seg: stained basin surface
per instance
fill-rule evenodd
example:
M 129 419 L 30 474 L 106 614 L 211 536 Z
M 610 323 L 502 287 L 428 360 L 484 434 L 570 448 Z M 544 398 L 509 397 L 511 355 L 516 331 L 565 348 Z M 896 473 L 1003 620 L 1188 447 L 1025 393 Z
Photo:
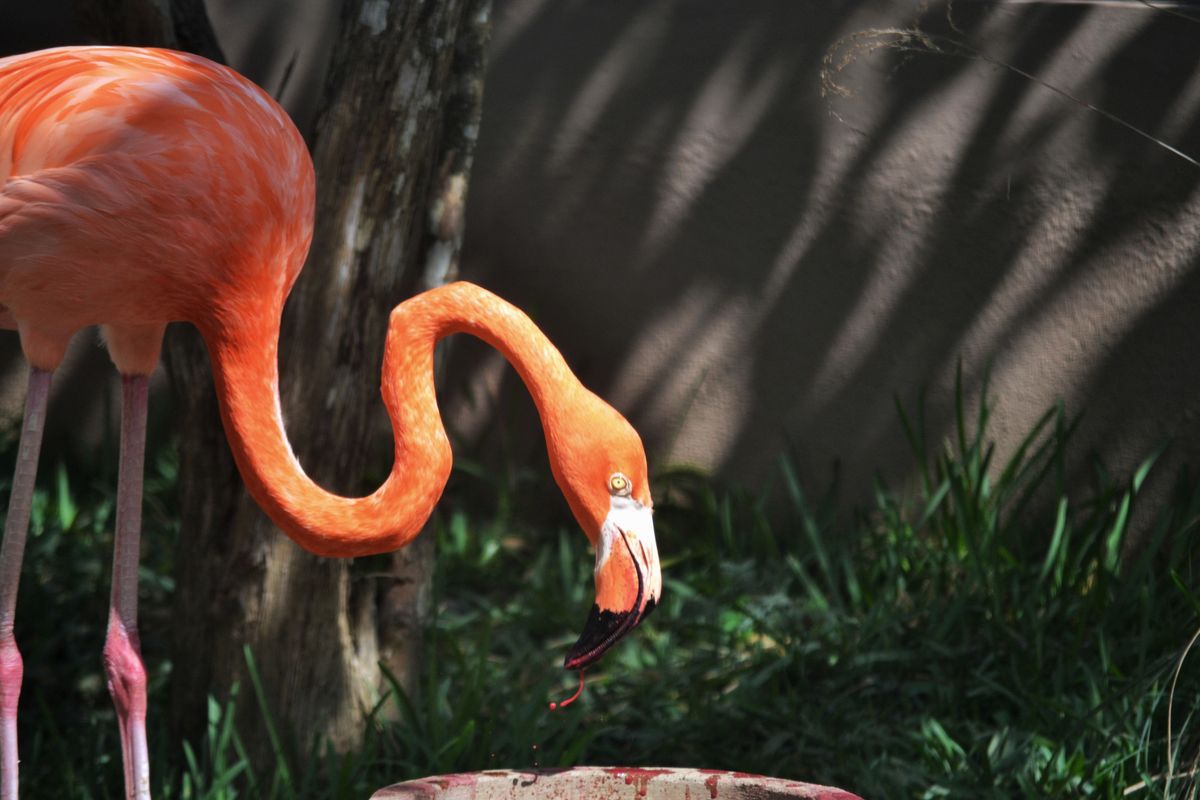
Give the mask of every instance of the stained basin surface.
M 801 798 L 808 800 L 862 800 L 858 796 L 835 788 L 746 773 L 704 769 L 674 768 L 573 767 L 568 769 L 497 770 L 436 776 L 394 784 L 375 793 L 370 800 L 628 800 L 777 800 Z

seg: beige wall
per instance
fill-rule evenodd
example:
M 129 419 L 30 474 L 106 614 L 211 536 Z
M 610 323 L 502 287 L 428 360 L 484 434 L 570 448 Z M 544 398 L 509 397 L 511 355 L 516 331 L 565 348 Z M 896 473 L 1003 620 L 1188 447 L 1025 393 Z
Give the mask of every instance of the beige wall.
M 900 481 L 911 465 L 893 407 L 894 393 L 911 403 L 928 386 L 931 426 L 946 433 L 955 367 L 961 357 L 972 395 L 990 363 L 1001 447 L 1009 447 L 1056 397 L 1086 414 L 1077 448 L 1080 466 L 1092 448 L 1123 470 L 1167 436 L 1176 437 L 1175 459 L 1194 459 L 1200 449 L 1197 340 L 1200 299 L 1197 169 L 1132 132 L 992 62 L 864 48 L 838 77 L 852 96 L 822 99 L 820 75 L 831 45 L 856 31 L 920 21 L 923 27 L 950 33 L 943 5 L 912 0 L 848 3 L 778 0 L 497 0 L 484 123 L 470 201 L 464 274 L 528 308 L 591 386 L 628 413 L 645 435 L 656 463 L 691 462 L 751 484 L 771 477 L 780 454 L 790 447 L 810 481 L 824 483 L 839 460 L 848 494 L 862 496 L 876 468 Z M 957 1 L 954 19 L 964 39 L 1192 153 L 1200 153 L 1200 26 L 1130 1 L 1066 4 Z M 232 62 L 274 91 L 293 53 L 298 63 L 284 96 L 301 120 L 310 119 L 335 17 L 326 3 L 209 1 L 215 24 Z M 515 456 L 539 453 L 540 437 L 514 376 L 481 347 L 455 347 L 445 407 L 468 439 Z M 88 398 L 108 373 L 92 344 L 80 343 L 83 366 L 60 381 L 60 397 Z M 97 430 L 103 403 L 58 415 L 60 447 L 80 447 L 79 422 L 89 413 Z M 0 358 L 15 393 L 23 380 L 10 348 Z
M 911 25 L 923 4 L 659 0 L 599 3 L 510 0 L 498 4 L 481 146 L 469 207 L 466 274 L 529 307 L 594 387 L 631 415 L 661 462 L 691 462 L 751 482 L 776 473 L 777 457 L 790 446 L 811 481 L 828 481 L 837 460 L 851 496 L 864 496 L 876 469 L 903 479 L 911 463 L 892 402 L 897 393 L 909 403 L 927 386 L 933 427 L 945 434 L 959 358 L 974 397 L 990 363 L 1002 454 L 1058 397 L 1085 414 L 1076 451 L 1081 470 L 1091 449 L 1125 470 L 1167 436 L 1178 437 L 1174 457 L 1194 459 L 1200 445 L 1197 343 L 1200 337 L 1199 169 L 1110 121 L 992 62 L 864 48 L 837 78 L 852 95 L 822 99 L 820 72 L 835 41 L 866 28 Z M 1200 26 L 1132 2 L 1098 4 L 960 2 L 953 6 L 957 36 L 1192 153 L 1200 154 Z M 485 440 L 495 418 L 463 393 L 449 407 Z M 486 359 L 476 396 L 516 379 Z M 943 7 L 933 3 L 920 25 L 951 34 Z

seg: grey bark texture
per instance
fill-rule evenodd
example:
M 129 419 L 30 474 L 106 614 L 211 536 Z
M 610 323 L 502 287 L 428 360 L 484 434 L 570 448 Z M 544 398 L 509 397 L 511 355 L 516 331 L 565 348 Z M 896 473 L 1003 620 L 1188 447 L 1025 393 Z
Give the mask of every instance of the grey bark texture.
M 364 494 L 374 489 L 390 467 L 391 446 L 378 397 L 385 322 L 392 307 L 419 287 L 451 275 L 461 243 L 461 204 L 474 145 L 490 0 L 437 0 L 390 4 L 349 0 L 341 7 L 342 34 L 333 57 L 318 121 L 311 136 L 318 179 L 317 224 L 312 251 L 285 310 L 281 335 L 281 401 L 294 449 L 312 478 L 334 492 Z M 363 716 L 384 689 L 381 661 L 411 690 L 419 666 L 421 633 L 429 611 L 432 541 L 428 532 L 400 553 L 353 561 L 313 558 L 276 530 L 243 491 L 221 429 L 207 356 L 195 331 L 180 328 L 169 335 L 166 354 L 182 425 L 180 502 L 184 514 L 179 550 L 173 650 L 172 726 L 176 734 L 195 739 L 204 725 L 206 696 L 226 697 L 236 683 L 243 686 L 239 727 L 255 762 L 267 765 L 272 759 L 262 720 L 249 695 L 243 647 L 254 654 L 272 716 L 294 754 L 303 753 L 318 734 L 339 751 L 354 747 L 363 732 Z M 193 27 L 175 30 L 183 48 L 220 55 L 205 20 L 173 10 Z

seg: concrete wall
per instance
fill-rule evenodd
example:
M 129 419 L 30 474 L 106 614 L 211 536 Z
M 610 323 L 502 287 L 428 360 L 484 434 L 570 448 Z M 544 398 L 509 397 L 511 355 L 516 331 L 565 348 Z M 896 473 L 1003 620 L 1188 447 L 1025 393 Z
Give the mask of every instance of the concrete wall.
M 911 404 L 926 386 L 930 426 L 938 437 L 949 432 L 955 368 L 961 359 L 969 394 L 976 397 L 989 364 L 1002 453 L 1058 398 L 1084 414 L 1077 469 L 1092 449 L 1117 470 L 1127 469 L 1168 436 L 1177 462 L 1200 454 L 1200 364 L 1196 364 L 1200 169 L 1141 136 L 997 62 L 1006 61 L 1191 154 L 1200 153 L 1200 24 L 1137 3 L 955 2 L 951 21 L 943 4 L 913 0 L 831 3 L 790 0 L 497 0 L 484 121 L 469 204 L 464 274 L 529 309 L 594 389 L 613 400 L 644 433 L 656 464 L 689 462 L 750 484 L 775 476 L 778 456 L 790 449 L 809 480 L 824 484 L 838 461 L 848 495 L 863 496 L 876 470 L 903 481 L 912 465 L 892 403 L 896 393 Z M 285 97 L 301 121 L 310 119 L 335 17 L 329 4 L 210 0 L 210 11 L 232 63 L 274 90 L 289 59 L 297 60 Z M 536 454 L 543 446 L 514 374 L 481 346 L 455 346 L 444 407 L 468 441 L 513 459 Z M 880 48 L 857 31 L 915 25 L 965 41 L 989 59 Z M 822 71 L 844 66 L 835 77 L 849 94 L 821 97 Z
M 1132 2 L 1058 4 L 956 2 L 949 22 L 944 4 L 911 2 L 823 3 L 790 0 L 594 2 L 509 0 L 499 3 L 478 165 L 470 198 L 466 273 L 531 309 L 595 387 L 634 418 L 661 462 L 688 461 L 748 482 L 775 474 L 777 457 L 790 448 L 811 481 L 828 482 L 838 461 L 849 494 L 864 496 L 877 469 L 901 481 L 912 464 L 892 402 L 896 393 L 912 405 L 921 387 L 928 388 L 931 429 L 949 434 L 955 370 L 961 360 L 970 396 L 977 397 L 989 365 L 1002 456 L 1056 398 L 1085 413 L 1076 451 L 1081 472 L 1092 449 L 1117 470 L 1128 469 L 1166 437 L 1176 438 L 1175 459 L 1194 459 L 1199 449 L 1200 307 L 1200 169 L 1128 129 L 993 61 L 880 49 L 856 31 L 914 25 L 954 37 L 1103 109 L 1191 154 L 1200 155 L 1200 24 Z M 462 395 L 450 406 L 484 439 L 495 418 Z M 484 355 L 478 397 L 515 381 Z M 821 97 L 822 70 L 844 64 L 836 79 L 850 95 Z

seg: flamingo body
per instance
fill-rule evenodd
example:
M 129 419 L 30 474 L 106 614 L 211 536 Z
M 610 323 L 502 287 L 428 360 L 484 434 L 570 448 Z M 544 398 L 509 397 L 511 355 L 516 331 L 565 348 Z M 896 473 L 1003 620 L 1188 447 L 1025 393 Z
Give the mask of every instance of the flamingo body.
M 97 47 L 55 49 L 0 60 L 0 297 L 34 367 L 55 369 L 72 334 L 84 327 L 103 324 L 114 359 L 122 372 L 146 374 L 154 369 L 163 325 L 186 320 L 210 332 L 247 311 L 244 303 L 266 301 L 279 309 L 301 267 L 311 239 L 315 183 L 305 144 L 286 114 L 260 89 L 231 70 L 195 56 L 163 50 Z
M 315 184 L 312 163 L 300 134 L 270 97 L 233 71 L 190 54 L 137 48 L 58 48 L 0 60 L 0 326 L 16 328 L 32 370 L 20 455 L 0 555 L 0 800 L 16 798 L 16 710 L 22 667 L 12 633 L 16 589 L 50 374 L 59 364 L 74 332 L 99 324 L 124 386 L 112 601 L 104 661 L 121 728 L 127 797 L 148 800 L 145 683 L 136 627 L 136 581 L 147 375 L 155 368 L 166 323 L 183 320 L 197 326 L 209 349 L 226 435 L 247 489 L 276 524 L 300 545 L 319 555 L 352 557 L 402 548 L 423 528 L 450 475 L 452 454 L 436 403 L 432 360 L 436 341 L 454 333 L 470 333 L 497 348 L 513 364 L 533 396 L 543 424 L 552 471 L 577 520 L 596 548 L 596 603 L 564 666 L 575 670 L 588 666 L 651 611 L 662 592 L 644 450 L 636 432 L 618 412 L 583 386 L 551 343 L 524 313 L 480 287 L 461 282 L 420 294 L 395 307 L 389 319 L 380 390 L 394 430 L 395 462 L 386 482 L 368 497 L 337 497 L 308 479 L 287 439 L 279 402 L 277 349 L 281 311 L 311 243 Z

